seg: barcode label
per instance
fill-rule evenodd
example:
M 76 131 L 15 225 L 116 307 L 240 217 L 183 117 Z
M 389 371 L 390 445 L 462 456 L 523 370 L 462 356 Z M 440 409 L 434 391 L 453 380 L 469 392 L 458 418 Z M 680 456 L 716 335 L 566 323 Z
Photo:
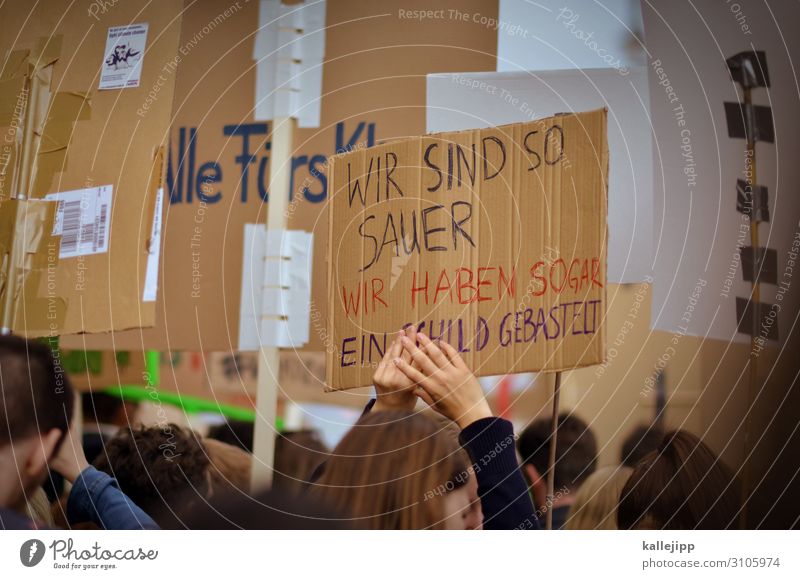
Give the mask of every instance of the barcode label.
M 106 186 L 96 187 L 47 195 L 45 199 L 58 201 L 59 205 L 57 211 L 53 235 L 61 235 L 60 259 L 108 252 L 110 224 L 110 211 L 113 185 Z
M 97 222 L 96 235 L 94 238 L 94 250 L 96 253 L 98 249 L 104 245 L 107 245 L 106 238 L 106 221 L 108 216 L 107 205 L 105 204 L 101 204 L 99 218 Z

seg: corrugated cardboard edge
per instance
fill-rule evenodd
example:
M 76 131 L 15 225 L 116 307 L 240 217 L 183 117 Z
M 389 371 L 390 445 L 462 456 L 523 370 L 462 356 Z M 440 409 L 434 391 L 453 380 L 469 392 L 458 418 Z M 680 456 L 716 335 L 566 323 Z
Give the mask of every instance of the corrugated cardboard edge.
M 591 362 L 572 364 L 568 366 L 560 365 L 539 370 L 538 373 L 553 373 L 588 367 L 604 363 L 607 359 L 605 319 L 607 315 L 608 233 L 608 196 L 609 184 L 608 180 L 609 158 L 607 131 L 607 123 L 608 107 L 603 107 L 598 109 L 566 113 L 570 116 L 602 112 L 602 133 L 606 136 L 603 140 L 600 160 L 606 218 L 601 240 L 603 261 L 604 282 L 601 294 L 603 307 L 598 339 L 600 340 L 600 354 L 599 359 Z M 334 306 L 336 293 L 333 287 L 333 226 L 334 222 L 333 201 L 336 191 L 332 188 L 329 197 L 327 272 L 327 294 L 328 298 L 327 325 L 328 340 L 332 342 L 327 349 L 325 382 L 324 392 L 336 392 L 366 387 L 362 384 L 337 388 L 331 386 L 333 375 L 333 365 L 336 355 L 336 346 L 332 343 L 334 334 Z M 355 151 L 346 151 L 329 157 L 328 181 L 333 187 L 336 162 Z M 427 134 L 424 136 L 436 138 L 445 135 L 454 135 L 474 132 L 475 128 L 462 130 Z M 501 130 L 506 129 L 520 123 L 511 123 L 490 128 Z M 410 137 L 397 140 L 410 141 L 423 137 Z
M 336 192 L 333 188 L 335 167 L 337 159 L 343 156 L 338 154 L 328 159 L 328 182 L 330 186 L 328 198 L 328 243 L 326 261 L 326 268 L 327 286 L 326 290 L 327 298 L 326 319 L 326 339 L 329 343 L 326 346 L 325 392 L 333 392 L 338 390 L 331 387 L 336 348 L 333 342 L 334 316 L 334 302 L 336 293 L 333 284 L 333 233 L 334 229 L 333 224 L 333 198 Z
M 47 288 L 49 280 L 44 278 L 49 268 L 58 265 L 61 238 L 54 237 L 52 233 L 56 210 L 56 204 L 44 201 L 11 199 L 0 203 L 0 223 L 3 224 L 0 245 L 6 267 L 2 273 L 2 287 L 0 293 L 0 312 L 5 320 L 5 305 L 9 290 L 11 295 L 10 329 L 15 331 L 32 325 L 38 328 L 41 336 L 56 336 L 62 325 L 67 305 L 66 300 L 60 296 L 41 295 L 40 287 Z

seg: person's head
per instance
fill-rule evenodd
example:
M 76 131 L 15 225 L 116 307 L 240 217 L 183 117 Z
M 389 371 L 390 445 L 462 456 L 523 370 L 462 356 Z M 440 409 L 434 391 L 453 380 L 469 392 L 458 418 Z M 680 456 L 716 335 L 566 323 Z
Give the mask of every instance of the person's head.
M 106 444 L 105 450 L 94 461 L 95 467 L 117 479 L 120 489 L 134 502 L 158 522 L 170 519 L 173 515 L 179 496 L 181 502 L 205 501 L 211 488 L 211 462 L 205 447 L 197 433 L 173 424 L 158 426 L 123 429 Z
M 233 420 L 229 420 L 225 422 L 214 426 L 209 429 L 207 437 L 216 440 L 239 447 L 248 452 L 253 453 L 254 424 L 250 422 Z
M 205 438 L 203 442 L 212 466 L 210 467 L 212 487 L 215 494 L 232 491 L 234 488 L 248 493 L 250 484 L 250 475 L 252 463 L 252 455 L 238 447 L 217 440 Z
M 663 437 L 663 431 L 658 427 L 653 425 L 649 426 L 641 425 L 633 429 L 631 433 L 627 436 L 623 443 L 621 451 L 621 463 L 626 466 L 633 468 L 637 466 L 646 455 L 657 448 Z
M 296 495 L 301 493 L 314 470 L 327 458 L 329 451 L 322 442 L 316 432 L 311 430 L 299 430 L 301 431 L 285 432 L 276 436 L 273 484 L 273 488 L 284 491 L 289 495 Z
M 621 493 L 617 516 L 619 529 L 723 529 L 736 526 L 739 507 L 737 484 L 732 473 L 711 450 L 708 446 L 691 433 L 680 430 L 665 434 L 657 449 L 646 456 L 637 466 L 626 483 Z
M 0 336 L 0 442 L 0 506 L 17 507 L 24 501 L 26 494 L 40 485 L 46 478 L 48 461 L 55 455 L 69 428 L 74 409 L 74 393 L 66 374 L 62 369 L 58 351 L 43 343 L 12 336 Z
M 364 416 L 344 437 L 334 450 L 322 475 L 311 487 L 313 496 L 331 508 L 350 517 L 354 525 L 376 529 L 479 528 L 482 521 L 477 521 L 471 502 L 469 479 L 474 478 L 466 454 L 452 437 L 441 429 L 428 417 L 410 412 L 392 411 L 388 412 L 372 412 Z
M 574 494 L 580 486 L 595 470 L 597 459 L 597 446 L 595 436 L 584 421 L 571 413 L 562 413 L 558 419 L 556 446 L 556 456 L 554 472 L 554 493 Z M 534 499 L 538 508 L 545 507 L 546 487 L 551 429 L 551 421 L 548 417 L 536 420 L 523 430 L 518 440 L 518 451 L 521 457 L 523 470 L 533 488 Z
M 621 491 L 632 472 L 631 468 L 624 466 L 609 466 L 597 470 L 584 481 L 574 498 L 574 502 L 571 506 L 565 528 L 572 530 L 617 529 L 617 508 Z
M 288 496 L 276 489 L 269 489 L 250 495 L 243 493 L 223 493 L 213 496 L 209 501 L 189 506 L 182 506 L 171 520 L 161 526 L 167 529 L 218 530 L 335 530 L 352 528 L 352 526 L 338 519 L 338 515 L 319 503 L 311 497 Z
M 136 409 L 136 404 L 111 395 L 104 392 L 83 392 L 81 396 L 81 404 L 84 424 L 88 426 L 111 425 L 119 427 L 128 426 Z

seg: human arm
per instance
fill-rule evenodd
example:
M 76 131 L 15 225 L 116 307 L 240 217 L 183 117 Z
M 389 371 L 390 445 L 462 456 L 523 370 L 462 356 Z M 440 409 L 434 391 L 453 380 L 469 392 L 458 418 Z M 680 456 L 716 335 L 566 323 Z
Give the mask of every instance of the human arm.
M 67 519 L 71 525 L 84 522 L 92 522 L 105 530 L 159 529 L 157 523 L 120 490 L 115 479 L 91 466 L 87 466 L 74 480 L 67 504 Z
M 86 459 L 81 442 L 81 432 L 74 419 L 70 429 L 58 452 L 50 462 L 50 467 L 60 473 L 73 485 L 67 501 L 67 519 L 70 525 L 85 522 L 91 522 L 102 528 L 111 530 L 154 529 L 159 528 L 155 521 L 121 491 L 115 479 L 89 465 Z
M 403 340 L 403 346 L 411 355 L 414 366 L 398 357 L 394 364 L 419 386 L 414 392 L 440 413 L 457 423 L 461 430 L 460 441 L 471 457 L 478 484 L 478 491 L 484 516 L 484 529 L 538 529 L 539 525 L 529 493 L 517 460 L 513 427 L 509 421 L 493 416 L 479 382 L 453 347 L 442 341 L 435 342 L 422 334 L 418 334 L 419 347 L 409 340 Z

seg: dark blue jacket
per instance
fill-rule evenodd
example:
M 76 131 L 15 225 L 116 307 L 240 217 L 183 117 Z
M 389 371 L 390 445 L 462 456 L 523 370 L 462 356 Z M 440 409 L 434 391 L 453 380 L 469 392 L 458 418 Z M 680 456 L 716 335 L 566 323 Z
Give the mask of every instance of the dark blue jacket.
M 515 450 L 515 440 L 512 423 L 499 417 L 487 417 L 471 424 L 462 430 L 459 437 L 462 445 L 468 452 L 473 462 L 484 519 L 484 529 L 491 530 L 531 529 L 536 531 L 540 528 L 526 483 L 521 473 Z

